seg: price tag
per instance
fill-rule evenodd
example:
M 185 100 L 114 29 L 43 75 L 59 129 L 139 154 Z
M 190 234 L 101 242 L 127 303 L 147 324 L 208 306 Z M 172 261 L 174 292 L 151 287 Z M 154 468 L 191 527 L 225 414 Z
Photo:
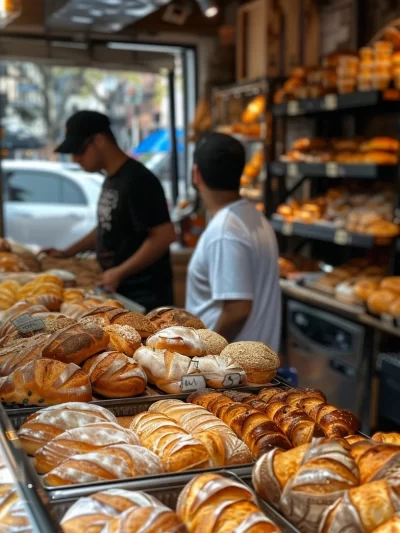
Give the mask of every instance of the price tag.
M 223 383 L 224 388 L 227 388 L 236 387 L 242 384 L 242 375 L 239 373 L 230 373 L 225 376 Z
M 337 95 L 333 94 L 329 94 L 324 97 L 324 108 L 327 110 L 336 110 L 338 106 L 338 102 Z
M 293 100 L 288 102 L 287 111 L 288 109 L 288 115 L 292 116 L 300 114 L 299 113 L 299 103 L 297 100 Z
M 287 173 L 289 177 L 297 177 L 299 176 L 299 172 L 298 165 L 294 163 L 289 163 L 288 166 Z
M 25 313 L 10 321 L 21 333 L 28 333 L 41 330 L 45 328 L 45 324 L 43 320 L 38 318 L 32 317 L 29 313 Z
M 288 236 L 292 235 L 293 231 L 293 224 L 290 222 L 284 222 L 282 228 L 282 234 Z
M 347 231 L 342 229 L 338 229 L 335 233 L 334 238 L 334 243 L 340 245 L 345 245 L 349 244 L 350 240 L 350 237 Z
M 184 392 L 194 391 L 199 389 L 206 388 L 206 381 L 204 376 L 199 374 L 195 374 L 191 375 L 187 375 L 182 377 L 181 382 L 181 391 Z
M 382 321 L 386 323 L 391 326 L 393 325 L 393 316 L 387 313 L 382 313 L 380 316 Z
M 337 164 L 331 162 L 326 164 L 326 175 L 331 178 L 335 178 L 339 176 L 339 168 Z

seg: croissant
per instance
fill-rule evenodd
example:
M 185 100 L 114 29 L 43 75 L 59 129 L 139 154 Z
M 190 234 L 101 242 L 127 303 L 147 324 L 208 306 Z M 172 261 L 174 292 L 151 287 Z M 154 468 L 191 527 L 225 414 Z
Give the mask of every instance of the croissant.
M 29 416 L 19 430 L 18 435 L 24 449 L 29 455 L 35 455 L 38 449 L 42 447 L 54 438 L 67 430 L 93 423 L 104 422 L 118 423 L 116 417 L 109 411 L 103 407 L 91 404 L 78 402 L 70 402 L 64 404 L 48 407 Z
M 175 512 L 162 505 L 155 507 L 139 507 L 131 509 L 125 512 L 118 517 L 110 520 L 102 531 L 105 533 L 187 533 L 187 528 L 179 519 Z
M 108 446 L 98 451 L 73 456 L 68 459 L 48 473 L 44 475 L 43 480 L 44 485 L 52 487 L 122 479 L 133 477 L 158 474 L 162 473 L 163 469 L 159 458 L 149 450 L 141 446 L 122 444 Z
M 58 466 L 71 456 L 92 452 L 113 444 L 123 444 L 140 445 L 139 437 L 132 431 L 121 427 L 120 425 L 109 422 L 103 422 L 99 423 L 95 423 L 65 431 L 46 444 L 36 452 L 34 465 L 38 473 L 43 474 L 48 472 Z
M 380 527 L 391 519 L 394 512 L 400 511 L 400 493 L 398 484 L 392 485 L 386 480 L 379 480 L 353 488 L 344 493 L 344 495 L 326 510 L 321 520 L 320 533 L 341 533 L 344 531 L 362 531 L 375 532 L 376 528 Z
M 166 472 L 175 472 L 208 467 L 210 460 L 209 453 L 203 443 L 193 437 L 166 415 L 155 413 L 143 412 L 135 416 L 130 426 L 133 431 L 138 434 L 142 444 L 159 456 Z
M 309 447 L 296 474 L 290 479 L 284 488 L 280 503 L 280 507 L 283 513 L 302 533 L 317 533 L 321 519 L 326 507 L 334 503 L 347 490 L 359 484 L 359 472 L 356 464 L 349 451 L 344 448 L 341 443 L 333 440 L 327 442 L 323 440 L 318 440 Z

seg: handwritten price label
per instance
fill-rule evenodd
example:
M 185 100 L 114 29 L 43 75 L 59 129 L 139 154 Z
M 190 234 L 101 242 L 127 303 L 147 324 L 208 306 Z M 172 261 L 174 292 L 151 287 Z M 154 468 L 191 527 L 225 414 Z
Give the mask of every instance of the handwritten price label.
M 229 388 L 236 387 L 242 384 L 242 377 L 240 373 L 230 373 L 225 376 L 223 383 L 224 388 Z
M 28 333 L 41 330 L 45 328 L 45 322 L 41 319 L 32 317 L 29 313 L 25 313 L 10 321 L 21 333 Z
M 199 374 L 194 375 L 187 375 L 182 377 L 181 382 L 181 391 L 184 392 L 194 391 L 199 389 L 206 388 L 206 381 L 204 376 Z

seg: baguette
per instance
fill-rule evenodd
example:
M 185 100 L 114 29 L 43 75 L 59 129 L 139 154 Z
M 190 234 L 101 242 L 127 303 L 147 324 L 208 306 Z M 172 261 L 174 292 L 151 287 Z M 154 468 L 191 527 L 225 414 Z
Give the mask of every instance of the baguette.
M 49 407 L 37 412 L 29 416 L 18 431 L 18 436 L 25 451 L 30 455 L 34 456 L 38 449 L 42 447 L 54 438 L 68 430 L 94 423 L 103 422 L 108 422 L 117 423 L 117 419 L 111 412 L 104 408 L 96 405 L 78 402 L 70 402 L 65 404 Z
M 101 533 L 187 533 L 187 527 L 181 522 L 176 513 L 163 505 L 150 507 L 139 507 L 128 510 L 116 518 L 111 519 L 105 526 Z
M 147 378 L 145 373 L 139 365 L 132 359 L 126 356 L 124 353 L 115 351 L 111 352 L 105 352 L 87 359 L 83 365 L 82 368 L 89 378 L 94 392 L 108 398 L 123 398 L 136 396 L 144 392 L 147 384 Z
M 135 416 L 130 427 L 139 437 L 142 444 L 147 448 L 153 451 L 160 459 L 166 472 L 177 472 L 199 468 L 207 468 L 210 463 L 210 457 L 206 447 L 203 443 L 193 437 L 173 420 L 164 414 L 144 412 Z
M 26 406 L 32 405 L 45 406 L 61 404 L 65 401 L 78 402 L 88 402 L 92 400 L 92 388 L 88 377 L 76 364 L 66 364 L 56 360 L 42 358 L 30 362 L 12 372 L 9 376 L 0 378 L 0 401 L 7 403 L 20 404 Z
M 160 474 L 163 470 L 161 463 L 158 457 L 149 450 L 140 446 L 123 444 L 116 444 L 101 449 L 95 452 L 72 456 L 57 467 L 52 470 L 43 477 L 43 482 L 46 486 L 51 487 L 80 484 L 103 481 L 116 480 L 140 476 Z
M 87 425 L 69 430 L 59 435 L 46 444 L 36 452 L 35 457 L 34 465 L 38 473 L 43 474 L 47 473 L 59 465 L 72 456 L 92 452 L 114 444 L 121 444 L 140 445 L 139 438 L 133 431 L 123 428 L 118 424 L 107 422 L 102 422 Z

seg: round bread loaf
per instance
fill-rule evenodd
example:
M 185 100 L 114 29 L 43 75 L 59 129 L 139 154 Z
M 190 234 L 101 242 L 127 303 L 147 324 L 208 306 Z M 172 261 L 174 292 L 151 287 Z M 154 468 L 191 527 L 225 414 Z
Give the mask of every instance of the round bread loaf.
M 204 343 L 206 347 L 206 355 L 220 355 L 223 350 L 229 345 L 225 338 L 213 331 L 208 329 L 198 329 L 198 333 L 201 339 Z
M 230 344 L 222 351 L 221 355 L 233 359 L 239 366 L 245 370 L 248 382 L 255 384 L 264 384 L 269 382 L 275 377 L 276 372 L 280 365 L 279 357 L 274 351 L 265 344 L 260 342 L 243 341 Z
M 191 327 L 195 329 L 202 329 L 206 327 L 203 322 L 194 315 L 184 309 L 173 308 L 169 307 L 160 307 L 150 312 L 146 316 L 154 325 L 159 330 L 164 329 L 168 327 L 177 326 Z

